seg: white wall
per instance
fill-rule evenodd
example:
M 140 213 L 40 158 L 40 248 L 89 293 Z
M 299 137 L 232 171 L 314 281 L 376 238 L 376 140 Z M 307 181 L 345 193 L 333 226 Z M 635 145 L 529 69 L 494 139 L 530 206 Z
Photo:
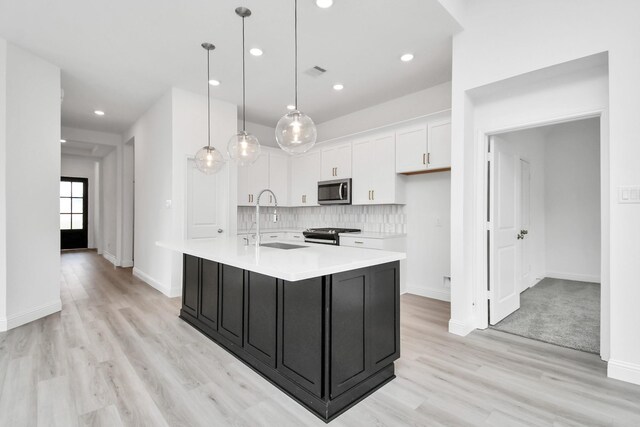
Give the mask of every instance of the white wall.
M 3 142 L 5 165 L 3 169 L 6 201 L 4 206 L 6 242 L 6 276 L 5 317 L 0 319 L 0 329 L 12 328 L 60 310 L 59 197 L 60 155 L 60 70 L 55 66 L 7 42 L 2 74 L 6 73 L 6 93 L 2 100 L 5 117 L 0 126 L 7 126 Z
M 450 288 L 448 282 L 445 286 L 444 276 L 450 276 L 450 172 L 440 172 L 429 174 L 410 176 L 406 179 L 407 219 L 407 263 L 406 276 L 407 292 L 443 300 L 450 300 Z
M 100 234 L 96 229 L 96 199 L 99 193 L 96 189 L 95 170 L 98 163 L 96 160 L 84 157 L 68 155 L 61 155 L 61 176 L 88 178 L 88 184 L 88 247 L 91 248 L 97 248 L 97 241 L 96 236 Z
M 122 238 L 123 240 L 122 245 L 121 266 L 126 267 L 133 267 L 134 263 L 134 257 L 133 253 L 134 245 L 134 156 L 134 141 L 133 139 L 123 144 L 123 180 L 122 178 L 123 186 L 122 193 L 123 201 L 122 206 L 123 210 L 122 215 Z
M 246 130 L 257 137 L 261 145 L 272 147 L 279 148 L 275 138 L 275 127 L 278 122 L 273 122 L 273 127 L 247 121 L 246 126 Z M 238 120 L 237 127 L 238 131 L 242 129 L 242 121 Z M 226 153 L 226 146 L 225 151 Z
M 599 121 L 592 119 L 555 126 L 546 136 L 545 200 L 546 210 L 546 255 L 547 277 L 553 277 L 592 282 L 600 282 L 600 232 L 600 137 Z
M 611 141 L 610 150 L 601 152 L 602 164 L 610 165 L 610 175 L 606 176 L 602 192 L 603 201 L 602 260 L 603 314 L 611 306 L 610 319 L 603 317 L 603 329 L 610 332 L 610 345 L 601 345 L 606 359 L 609 355 L 609 376 L 640 384 L 640 342 L 637 338 L 637 327 L 640 323 L 640 311 L 637 307 L 640 295 L 637 261 L 640 257 L 640 204 L 618 204 L 615 196 L 620 186 L 640 184 L 640 170 L 637 166 L 640 150 L 637 140 L 640 130 L 637 114 L 640 108 L 640 80 L 640 56 L 637 51 L 640 31 L 637 21 L 640 5 L 634 0 L 621 0 L 614 4 L 593 0 L 517 2 L 505 0 L 486 0 L 482 2 L 468 2 L 464 31 L 454 37 L 452 101 L 453 110 L 452 237 L 452 272 L 455 292 L 452 298 L 451 332 L 464 335 L 479 325 L 481 313 L 474 309 L 474 283 L 479 279 L 475 249 L 481 224 L 473 220 L 476 199 L 477 148 L 475 137 L 478 130 L 473 124 L 474 106 L 468 90 L 601 52 L 608 52 L 608 76 L 603 77 L 607 87 L 601 133 L 601 144 Z M 566 114 L 576 114 L 594 105 L 577 105 L 570 97 L 557 99 Z M 527 104 L 519 103 L 520 122 L 543 118 L 552 119 L 553 111 L 526 114 L 522 110 Z M 599 96 L 596 92 L 576 93 L 577 98 L 584 100 L 585 95 Z M 604 285 L 610 281 L 610 300 Z M 505 114 L 504 120 L 511 118 L 512 109 Z M 546 104 L 558 113 L 558 105 Z
M 0 331 L 6 329 L 6 282 L 7 276 L 6 253 L 6 188 L 6 155 L 7 151 L 6 128 L 6 81 L 7 59 L 7 43 L 5 39 L 0 38 Z
M 156 245 L 156 241 L 185 238 L 185 214 L 186 172 L 187 158 L 193 156 L 197 150 L 207 144 L 207 97 L 176 89 L 172 89 L 145 113 L 125 135 L 124 140 L 129 142 L 133 137 L 135 150 L 135 235 L 134 274 L 165 294 L 171 296 L 178 296 L 181 292 L 181 273 L 182 263 L 180 255 Z M 212 144 L 226 155 L 227 140 L 237 131 L 237 106 L 222 101 L 212 100 Z M 236 211 L 236 192 L 237 170 L 231 162 L 220 173 L 221 179 L 225 179 L 229 191 L 221 201 L 227 205 L 226 226 L 222 227 L 230 234 L 235 234 L 237 218 Z
M 352 113 L 317 125 L 318 141 L 325 141 L 343 136 L 365 131 L 441 111 L 451 109 L 451 81 L 436 86 L 360 110 Z
M 100 176 L 101 192 L 100 190 L 101 204 L 102 248 L 104 256 L 115 265 L 119 265 L 117 248 L 118 242 L 117 221 L 118 210 L 117 171 L 117 152 L 114 150 L 101 159 L 100 164 Z

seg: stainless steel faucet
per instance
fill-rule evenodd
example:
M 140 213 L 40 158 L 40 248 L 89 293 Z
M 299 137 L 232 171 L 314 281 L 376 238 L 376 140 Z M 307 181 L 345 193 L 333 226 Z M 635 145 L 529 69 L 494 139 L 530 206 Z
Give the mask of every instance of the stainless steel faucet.
M 260 246 L 261 242 L 260 223 L 260 199 L 263 193 L 268 192 L 273 196 L 274 202 L 274 210 L 271 218 L 274 223 L 278 221 L 277 207 L 278 205 L 276 195 L 269 189 L 263 189 L 258 195 L 256 199 L 256 246 Z

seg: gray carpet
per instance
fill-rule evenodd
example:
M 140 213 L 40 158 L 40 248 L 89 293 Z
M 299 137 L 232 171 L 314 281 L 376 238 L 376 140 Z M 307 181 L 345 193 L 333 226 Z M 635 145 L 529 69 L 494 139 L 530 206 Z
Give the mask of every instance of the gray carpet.
M 600 350 L 600 284 L 547 278 L 521 294 L 521 308 L 492 327 L 502 331 L 562 346 L 598 354 Z

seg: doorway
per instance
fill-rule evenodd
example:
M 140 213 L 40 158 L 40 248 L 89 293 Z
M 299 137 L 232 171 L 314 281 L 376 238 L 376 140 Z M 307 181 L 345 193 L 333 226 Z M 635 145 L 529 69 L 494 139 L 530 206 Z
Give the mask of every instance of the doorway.
M 492 328 L 559 345 L 600 354 L 600 300 L 601 230 L 600 121 L 598 117 L 493 135 L 489 138 L 488 151 L 489 184 L 487 188 L 488 209 L 487 254 L 489 301 L 489 323 Z
M 61 177 L 60 182 L 60 192 L 59 196 L 60 204 L 60 219 L 61 249 L 86 249 L 88 245 L 88 179 L 75 177 Z

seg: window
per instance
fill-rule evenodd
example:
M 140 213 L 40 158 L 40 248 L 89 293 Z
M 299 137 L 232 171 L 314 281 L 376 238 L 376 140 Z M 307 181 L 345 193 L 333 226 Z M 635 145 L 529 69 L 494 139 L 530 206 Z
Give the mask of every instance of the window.
M 84 214 L 85 182 L 81 181 L 74 181 L 66 179 L 60 181 L 60 230 L 83 230 L 85 226 Z

